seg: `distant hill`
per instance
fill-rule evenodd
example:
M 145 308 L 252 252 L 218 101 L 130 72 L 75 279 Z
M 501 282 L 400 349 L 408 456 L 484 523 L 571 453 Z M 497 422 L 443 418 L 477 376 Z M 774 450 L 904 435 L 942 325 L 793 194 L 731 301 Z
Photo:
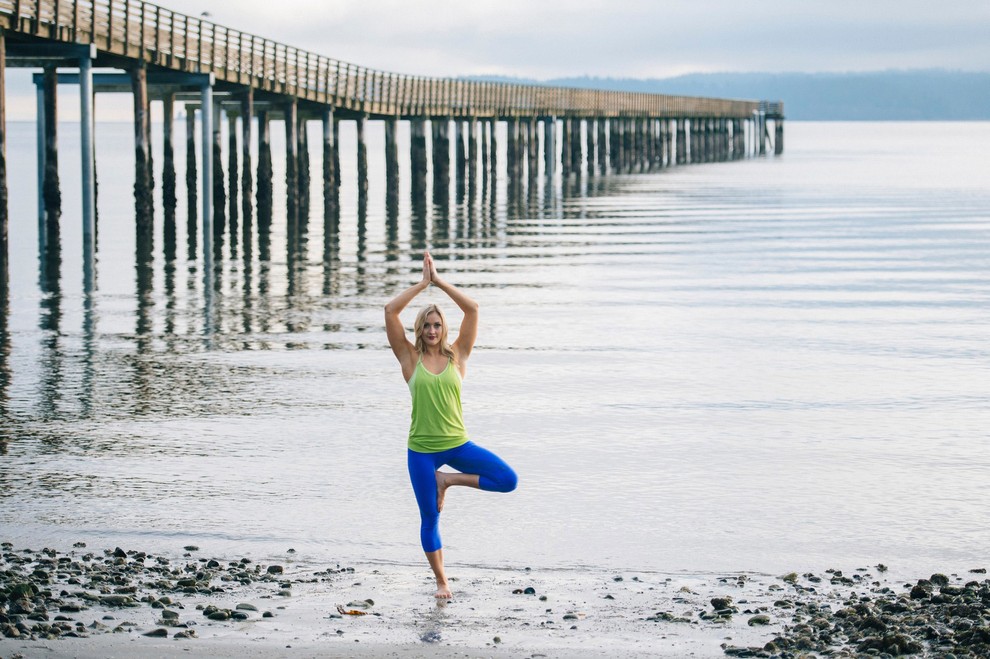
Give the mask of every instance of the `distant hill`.
M 786 118 L 797 120 L 990 120 L 990 72 L 966 72 L 939 70 L 909 70 L 859 73 L 739 73 L 692 74 L 662 79 L 639 79 L 587 77 L 563 78 L 541 81 L 489 77 L 485 80 L 560 86 L 697 96 L 784 101 Z

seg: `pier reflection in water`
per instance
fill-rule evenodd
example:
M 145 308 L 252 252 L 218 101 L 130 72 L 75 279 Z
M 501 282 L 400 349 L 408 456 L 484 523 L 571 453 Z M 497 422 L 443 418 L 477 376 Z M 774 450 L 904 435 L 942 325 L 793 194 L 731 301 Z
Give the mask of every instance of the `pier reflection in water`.
M 295 206 L 285 204 L 284 162 L 271 162 L 270 152 L 257 157 L 274 168 L 267 197 L 275 203 L 243 204 L 234 193 L 213 227 L 212 253 L 204 260 L 199 248 L 195 189 L 162 200 L 154 219 L 128 217 L 129 184 L 106 174 L 101 181 L 97 254 L 81 285 L 63 263 L 63 252 L 78 253 L 78 244 L 63 245 L 62 230 L 74 217 L 44 223 L 38 236 L 37 283 L 35 290 L 16 272 L 11 285 L 25 298 L 37 297 L 38 358 L 34 364 L 22 364 L 22 381 L 38 379 L 32 393 L 20 387 L 17 404 L 10 403 L 12 385 L 10 295 L 3 297 L 2 391 L 6 434 L 20 421 L 43 433 L 43 422 L 115 418 L 134 419 L 222 409 L 227 405 L 222 395 L 201 397 L 197 392 L 223 390 L 224 377 L 205 369 L 172 361 L 169 356 L 201 352 L 313 348 L 359 348 L 382 343 L 378 317 L 363 307 L 388 295 L 417 272 L 419 255 L 429 248 L 440 262 L 470 264 L 476 285 L 485 286 L 486 260 L 505 260 L 508 239 L 531 258 L 542 258 L 542 240 L 528 241 L 534 223 L 560 218 L 569 196 L 590 197 L 614 184 L 607 178 L 512 176 L 482 167 L 458 165 L 446 189 L 400 178 L 401 186 L 387 189 L 376 165 L 375 133 L 371 131 L 371 196 L 354 187 L 354 165 L 345 130 L 340 190 L 333 203 L 314 205 L 311 197 L 323 198 L 320 164 L 298 170 L 307 183 Z M 173 156 L 164 158 L 169 180 L 196 182 L 185 169 L 194 163 L 176 163 Z M 100 125 L 100 143 L 111 143 L 124 126 Z M 101 152 L 111 172 L 126 156 L 104 147 Z M 262 143 L 281 153 L 280 131 L 273 131 Z M 15 232 L 22 245 L 31 234 Z M 239 179 L 228 171 L 230 185 Z M 68 298 L 62 284 L 70 280 Z M 271 130 L 266 119 L 259 126 Z
M 375 122 L 369 122 L 369 194 L 357 190 L 352 125 L 341 127 L 340 203 L 324 208 L 318 154 L 312 154 L 310 209 L 290 223 L 285 204 L 284 163 L 275 159 L 271 211 L 231 214 L 208 257 L 181 201 L 173 224 L 156 221 L 151 240 L 136 239 L 129 181 L 108 172 L 129 170 L 130 153 L 102 146 L 129 141 L 129 126 L 98 126 L 101 167 L 99 245 L 93 288 L 83 285 L 77 220 L 64 215 L 59 240 L 39 247 L 36 222 L 12 222 L 9 289 L 0 301 L 0 408 L 6 453 L 0 461 L 0 522 L 7 539 L 23 546 L 89 543 L 173 551 L 192 541 L 218 554 L 281 552 L 340 560 L 418 560 L 418 521 L 403 462 L 409 399 L 383 334 L 381 304 L 417 278 L 423 249 L 434 252 L 442 270 L 482 302 L 482 327 L 464 392 L 471 434 L 499 448 L 522 475 L 520 490 L 494 507 L 484 497 L 460 497 L 444 529 L 458 555 L 489 564 L 785 571 L 886 563 L 909 569 L 969 570 L 986 552 L 982 474 L 987 467 L 986 345 L 988 279 L 985 258 L 990 199 L 979 168 L 988 125 L 849 125 L 839 141 L 832 126 L 795 125 L 795 147 L 784 159 L 686 167 L 660 173 L 547 179 L 478 173 L 474 184 L 451 177 L 448 198 L 402 174 L 397 195 L 386 193 Z M 14 171 L 12 218 L 33 217 L 33 171 Z M 274 130 L 271 149 L 284 154 L 282 130 Z M 499 535 L 477 534 L 478 519 Z M 68 188 L 63 208 L 77 208 Z M 434 289 L 423 300 L 445 302 Z

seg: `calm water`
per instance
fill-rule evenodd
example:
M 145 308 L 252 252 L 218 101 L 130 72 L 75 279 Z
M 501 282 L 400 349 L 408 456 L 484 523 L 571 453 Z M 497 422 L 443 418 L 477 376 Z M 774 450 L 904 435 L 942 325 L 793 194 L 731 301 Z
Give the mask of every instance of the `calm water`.
M 990 124 L 789 124 L 786 156 L 544 186 L 513 201 L 504 183 L 441 208 L 411 208 L 406 171 L 398 208 L 386 210 L 380 126 L 371 125 L 371 201 L 357 213 L 351 126 L 342 124 L 344 185 L 339 226 L 323 222 L 320 182 L 314 181 L 310 219 L 298 237 L 276 218 L 269 237 L 244 241 L 240 224 L 226 239 L 215 276 L 208 282 L 186 229 L 182 162 L 175 246 L 164 236 L 160 212 L 151 267 L 136 268 L 131 191 L 131 126 L 98 126 L 100 236 L 97 293 L 82 295 L 77 130 L 62 127 L 63 231 L 58 279 L 40 268 L 35 204 L 33 125 L 11 125 L 12 298 L 0 369 L 5 454 L 0 457 L 0 537 L 21 546 L 116 545 L 171 553 L 192 542 L 213 553 L 281 554 L 288 546 L 315 560 L 420 562 L 417 513 L 404 466 L 409 397 L 382 330 L 382 303 L 417 277 L 421 249 L 430 247 L 447 277 L 482 302 L 482 330 L 463 393 L 468 427 L 475 440 L 500 452 L 520 472 L 521 489 L 508 496 L 453 491 L 441 525 L 450 560 L 489 565 L 707 571 L 850 568 L 882 562 L 907 570 L 963 570 L 990 562 L 990 479 L 990 179 L 986 165 Z M 320 155 L 314 148 L 312 172 L 319 179 Z M 277 162 L 276 197 L 285 189 Z

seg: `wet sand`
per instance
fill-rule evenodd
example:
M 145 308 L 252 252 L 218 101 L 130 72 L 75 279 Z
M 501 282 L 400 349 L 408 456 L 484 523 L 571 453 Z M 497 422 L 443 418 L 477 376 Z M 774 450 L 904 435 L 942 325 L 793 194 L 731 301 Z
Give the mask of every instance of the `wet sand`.
M 803 575 L 618 573 L 587 569 L 537 570 L 450 565 L 454 600 L 438 604 L 432 597 L 432 579 L 425 565 L 313 565 L 291 552 L 278 562 L 255 562 L 249 557 L 215 557 L 197 549 L 172 558 L 121 550 L 30 551 L 4 546 L 0 585 L 5 594 L 0 610 L 0 657 L 109 657 L 118 656 L 305 657 L 328 656 L 379 657 L 653 657 L 794 656 L 796 652 L 828 651 L 852 657 L 874 645 L 881 651 L 915 650 L 935 654 L 950 640 L 969 639 L 970 644 L 952 646 L 958 656 L 981 651 L 982 628 L 990 634 L 986 611 L 990 601 L 990 582 L 979 572 L 907 582 L 896 579 L 881 567 Z M 931 617 L 929 631 L 907 615 Z M 966 597 L 975 604 L 972 611 L 959 610 Z M 340 614 L 338 606 L 364 615 Z M 939 610 L 940 598 L 949 603 Z

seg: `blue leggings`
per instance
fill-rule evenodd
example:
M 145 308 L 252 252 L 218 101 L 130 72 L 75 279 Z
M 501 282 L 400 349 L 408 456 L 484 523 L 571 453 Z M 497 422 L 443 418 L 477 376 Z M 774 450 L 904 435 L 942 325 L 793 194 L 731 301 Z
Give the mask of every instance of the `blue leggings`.
M 516 488 L 517 476 L 511 467 L 495 454 L 469 441 L 458 447 L 435 453 L 424 453 L 408 450 L 408 469 L 421 517 L 421 543 L 425 552 L 432 552 L 440 549 L 442 545 L 439 533 L 439 513 L 437 509 L 437 487 L 435 471 L 445 464 L 463 473 L 479 475 L 479 485 L 482 490 L 497 492 L 510 492 Z

